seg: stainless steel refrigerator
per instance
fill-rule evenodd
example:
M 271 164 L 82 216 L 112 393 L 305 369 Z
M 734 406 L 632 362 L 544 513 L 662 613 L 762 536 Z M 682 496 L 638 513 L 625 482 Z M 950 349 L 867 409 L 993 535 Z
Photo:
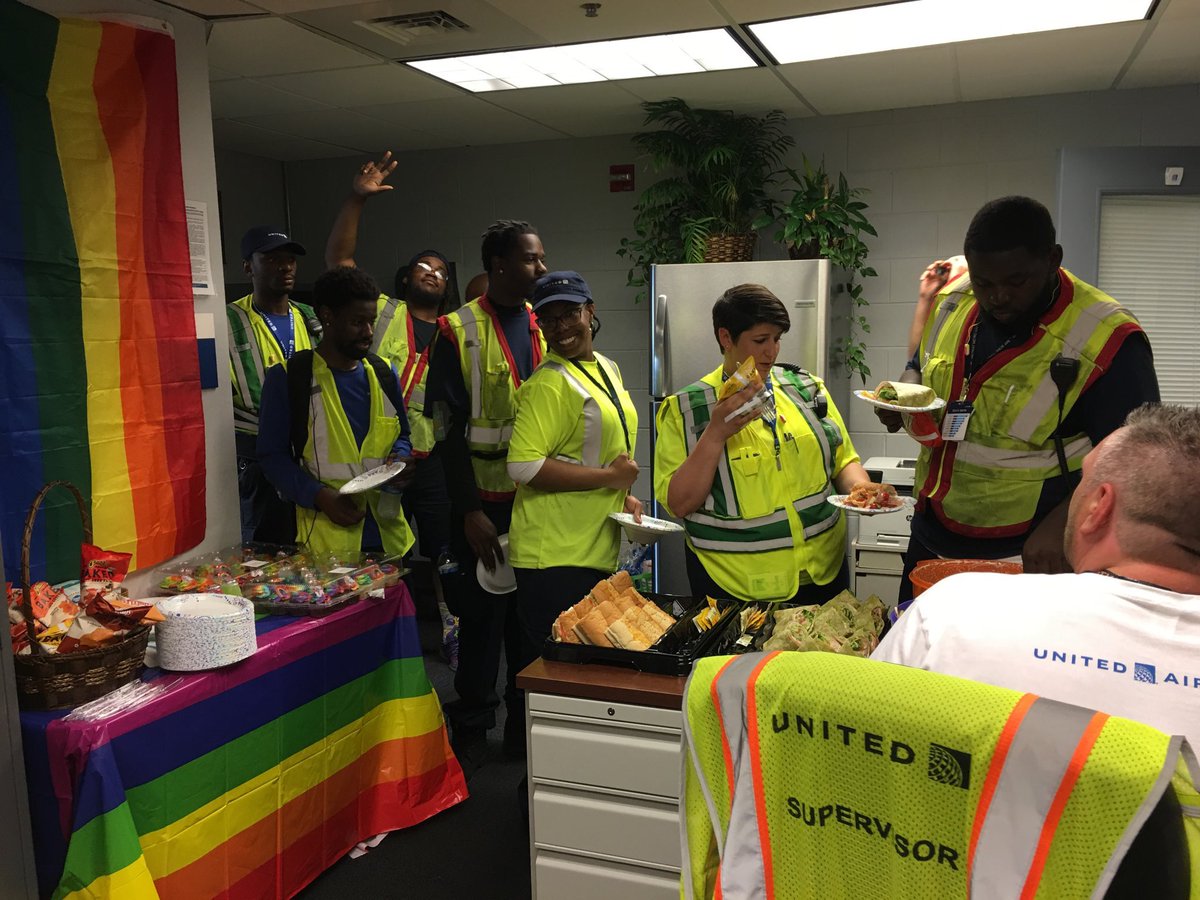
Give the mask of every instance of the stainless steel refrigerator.
M 824 378 L 826 374 L 831 327 L 829 300 L 834 273 L 828 260 L 786 260 L 726 263 L 656 265 L 652 267 L 650 296 L 654 298 L 652 306 L 650 393 L 655 422 L 661 401 L 714 369 L 720 362 L 720 351 L 712 328 L 711 309 L 717 298 L 728 288 L 745 282 L 766 285 L 786 305 L 792 325 L 783 337 L 779 361 L 798 365 Z M 667 535 L 656 543 L 654 567 L 656 587 L 659 592 L 688 595 L 683 535 Z M 650 514 L 665 515 L 655 500 Z M 657 431 L 651 427 L 652 454 Z

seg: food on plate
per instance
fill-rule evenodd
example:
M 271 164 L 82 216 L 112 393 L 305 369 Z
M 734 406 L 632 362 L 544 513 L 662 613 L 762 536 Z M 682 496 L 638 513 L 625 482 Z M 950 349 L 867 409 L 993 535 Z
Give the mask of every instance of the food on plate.
M 693 623 L 700 632 L 704 632 L 712 628 L 721 619 L 721 613 L 718 607 L 718 601 L 709 595 L 706 599 L 708 603 L 693 618 Z
M 855 485 L 844 501 L 845 505 L 866 510 L 895 509 L 903 504 L 893 486 L 886 483 L 879 484 L 868 482 L 862 482 Z
M 764 387 L 763 379 L 758 371 L 754 357 L 750 356 L 742 362 L 734 373 L 729 376 L 721 386 L 718 392 L 718 402 L 726 399 L 749 385 L 753 385 L 757 390 Z
M 872 395 L 875 400 L 893 405 L 912 408 L 925 407 L 932 405 L 936 399 L 936 395 L 932 388 L 921 384 L 914 384 L 903 382 L 882 381 L 877 387 Z
M 559 615 L 551 627 L 551 639 L 565 643 L 578 643 L 634 650 L 647 650 L 676 620 L 644 597 L 634 588 L 627 572 L 623 571 L 598 583 L 587 596 Z
M 858 601 L 850 591 L 844 591 L 821 606 L 805 606 L 775 611 L 774 631 L 762 647 L 763 651 L 786 650 L 812 650 L 868 657 L 878 643 L 884 620 L 885 606 L 874 594 L 864 601 Z

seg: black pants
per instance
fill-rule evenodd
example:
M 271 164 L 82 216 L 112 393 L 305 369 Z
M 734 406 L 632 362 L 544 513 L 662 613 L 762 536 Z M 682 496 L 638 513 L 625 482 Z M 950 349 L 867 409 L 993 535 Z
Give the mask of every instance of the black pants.
M 281 497 L 273 485 L 269 482 L 259 464 L 253 449 L 254 436 L 238 434 L 236 438 L 242 541 L 257 541 L 280 544 L 293 544 L 296 540 L 295 506 Z
M 909 544 L 904 556 L 904 566 L 902 574 L 897 603 L 903 603 L 913 599 L 913 587 L 910 577 L 911 571 L 921 562 L 932 559 L 938 559 L 939 555 L 914 538 L 910 537 Z
M 516 661 L 521 658 L 521 634 L 517 614 L 517 592 L 498 596 L 487 591 L 479 585 L 476 575 L 477 559 L 466 539 L 461 516 L 456 514 L 450 548 L 459 562 L 460 574 L 443 580 L 454 583 L 445 586 L 445 597 L 449 611 L 459 617 L 459 662 L 454 684 L 459 698 L 444 705 L 444 711 L 452 731 L 461 735 L 484 732 L 496 725 L 495 711 L 500 702 L 496 690 L 502 646 L 507 660 L 505 700 L 509 717 L 523 722 L 523 700 L 515 694 Z M 513 506 L 509 503 L 492 503 L 484 501 L 483 511 L 495 526 L 498 534 L 508 533 Z
M 849 572 L 848 563 L 843 559 L 841 568 L 832 581 L 825 585 L 809 584 L 801 585 L 789 602 L 805 604 L 821 604 L 831 599 L 849 588 Z M 718 586 L 704 568 L 702 563 L 691 547 L 686 547 L 686 565 L 689 584 L 694 596 L 701 597 L 705 596 L 722 597 L 728 596 L 728 592 Z

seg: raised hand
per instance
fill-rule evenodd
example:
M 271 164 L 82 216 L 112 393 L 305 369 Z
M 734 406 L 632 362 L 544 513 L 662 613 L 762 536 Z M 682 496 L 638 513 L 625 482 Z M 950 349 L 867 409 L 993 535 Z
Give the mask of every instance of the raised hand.
M 392 159 L 392 154 L 390 150 L 385 152 L 382 158 L 377 162 L 369 161 L 361 166 L 355 176 L 352 186 L 353 192 L 358 196 L 367 197 L 377 193 L 393 190 L 393 186 L 384 183 L 398 165 L 397 161 Z

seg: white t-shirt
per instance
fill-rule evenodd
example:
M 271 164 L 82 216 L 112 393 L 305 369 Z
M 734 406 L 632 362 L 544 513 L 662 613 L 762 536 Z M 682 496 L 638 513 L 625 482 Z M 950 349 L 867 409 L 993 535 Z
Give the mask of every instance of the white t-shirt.
M 1200 747 L 1200 595 L 1187 595 L 1101 574 L 1011 575 L 968 573 L 945 579 L 923 593 L 880 644 L 871 658 L 940 672 L 1026 692 L 1150 724 L 1167 733 L 1184 735 L 1193 747 Z

